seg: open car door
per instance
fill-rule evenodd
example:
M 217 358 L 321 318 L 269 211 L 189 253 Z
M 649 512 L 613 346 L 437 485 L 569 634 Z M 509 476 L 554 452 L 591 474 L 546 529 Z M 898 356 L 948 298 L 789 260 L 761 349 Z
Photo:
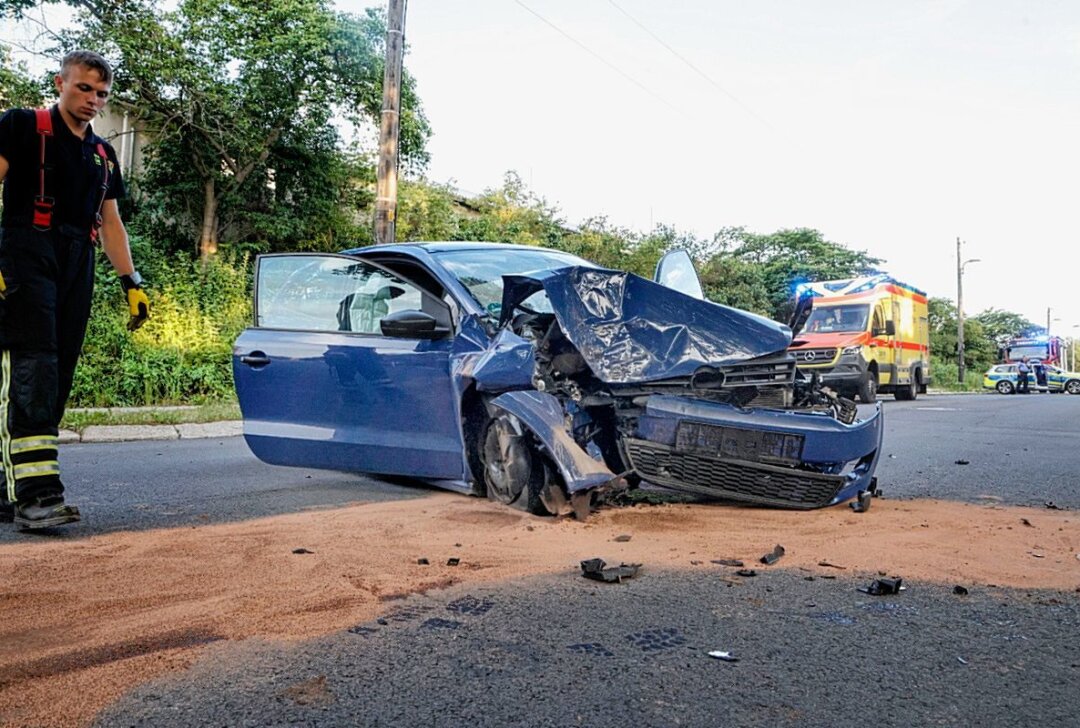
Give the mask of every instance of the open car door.
M 259 459 L 274 464 L 445 479 L 461 479 L 466 469 L 449 368 L 453 332 L 450 310 L 444 301 L 376 264 L 347 256 L 315 254 L 262 255 L 256 262 L 254 326 L 245 330 L 234 344 L 233 369 L 248 445 Z
M 705 299 L 700 280 L 693 262 L 686 250 L 675 250 L 664 255 L 660 260 L 657 265 L 654 277 L 655 282 L 699 300 Z

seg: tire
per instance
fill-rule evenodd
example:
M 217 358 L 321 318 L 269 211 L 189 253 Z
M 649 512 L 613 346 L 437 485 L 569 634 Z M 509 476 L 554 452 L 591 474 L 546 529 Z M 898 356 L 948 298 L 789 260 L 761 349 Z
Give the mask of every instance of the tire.
M 1074 380 L 1068 380 L 1065 385 L 1064 390 L 1066 393 L 1074 395 L 1080 395 L 1080 380 L 1072 379 Z
M 859 383 L 857 393 L 859 400 L 864 403 L 871 403 L 876 401 L 878 388 L 877 373 L 870 369 Z
M 898 385 L 894 392 L 895 399 L 901 401 L 911 401 L 917 399 L 919 387 L 918 380 L 918 371 L 917 369 L 912 372 L 908 385 Z
M 485 490 L 488 499 L 534 515 L 545 516 L 558 515 L 567 500 L 560 484 L 534 443 L 532 435 L 526 431 L 520 432 L 509 416 L 499 415 L 490 421 L 485 432 L 481 454 L 483 465 Z
M 997 392 L 1004 395 L 1013 394 L 1015 389 L 1013 384 L 1007 380 L 999 380 L 995 387 Z

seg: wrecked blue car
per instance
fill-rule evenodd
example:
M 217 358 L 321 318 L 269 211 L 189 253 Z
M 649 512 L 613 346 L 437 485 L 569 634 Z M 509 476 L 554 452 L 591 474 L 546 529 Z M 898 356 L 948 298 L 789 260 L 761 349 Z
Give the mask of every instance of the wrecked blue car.
M 690 258 L 680 251 L 660 263 L 657 283 L 625 272 L 603 269 L 573 255 L 536 247 L 478 243 L 418 243 L 361 248 L 340 254 L 261 255 L 256 266 L 254 324 L 235 341 L 233 366 L 247 444 L 258 458 L 272 464 L 413 477 L 448 489 L 489 498 L 537 514 L 586 514 L 601 498 L 644 481 L 704 496 L 797 509 L 820 507 L 871 494 L 882 435 L 881 406 L 862 408 L 799 374 L 788 351 L 791 329 L 762 317 L 704 300 Z

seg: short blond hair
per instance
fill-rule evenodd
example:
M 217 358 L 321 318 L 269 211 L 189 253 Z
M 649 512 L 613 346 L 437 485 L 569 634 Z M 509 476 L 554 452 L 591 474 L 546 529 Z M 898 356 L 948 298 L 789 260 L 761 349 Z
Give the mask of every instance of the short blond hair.
M 61 64 L 60 75 L 66 79 L 68 70 L 71 66 L 78 65 L 97 71 L 104 82 L 111 83 L 113 76 L 112 69 L 104 57 L 95 52 L 87 50 L 74 50 L 64 56 Z

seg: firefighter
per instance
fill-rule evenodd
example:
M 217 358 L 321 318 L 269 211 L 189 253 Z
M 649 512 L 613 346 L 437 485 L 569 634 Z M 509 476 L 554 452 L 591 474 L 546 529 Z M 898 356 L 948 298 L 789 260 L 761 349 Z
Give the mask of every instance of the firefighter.
M 103 109 L 112 85 L 112 71 L 103 57 L 87 50 L 67 53 L 54 80 L 59 101 L 50 110 L 10 110 L 0 117 L 0 181 L 4 181 L 0 242 L 0 446 L 3 474 L 0 490 L 0 516 L 23 529 L 51 528 L 80 520 L 78 507 L 65 503 L 58 461 L 58 428 L 71 388 L 89 317 L 94 275 L 95 246 L 100 245 L 120 279 L 131 316 L 128 327 L 132 331 L 147 319 L 150 307 L 134 265 L 117 201 L 126 191 L 113 147 L 95 134 L 89 122 Z

